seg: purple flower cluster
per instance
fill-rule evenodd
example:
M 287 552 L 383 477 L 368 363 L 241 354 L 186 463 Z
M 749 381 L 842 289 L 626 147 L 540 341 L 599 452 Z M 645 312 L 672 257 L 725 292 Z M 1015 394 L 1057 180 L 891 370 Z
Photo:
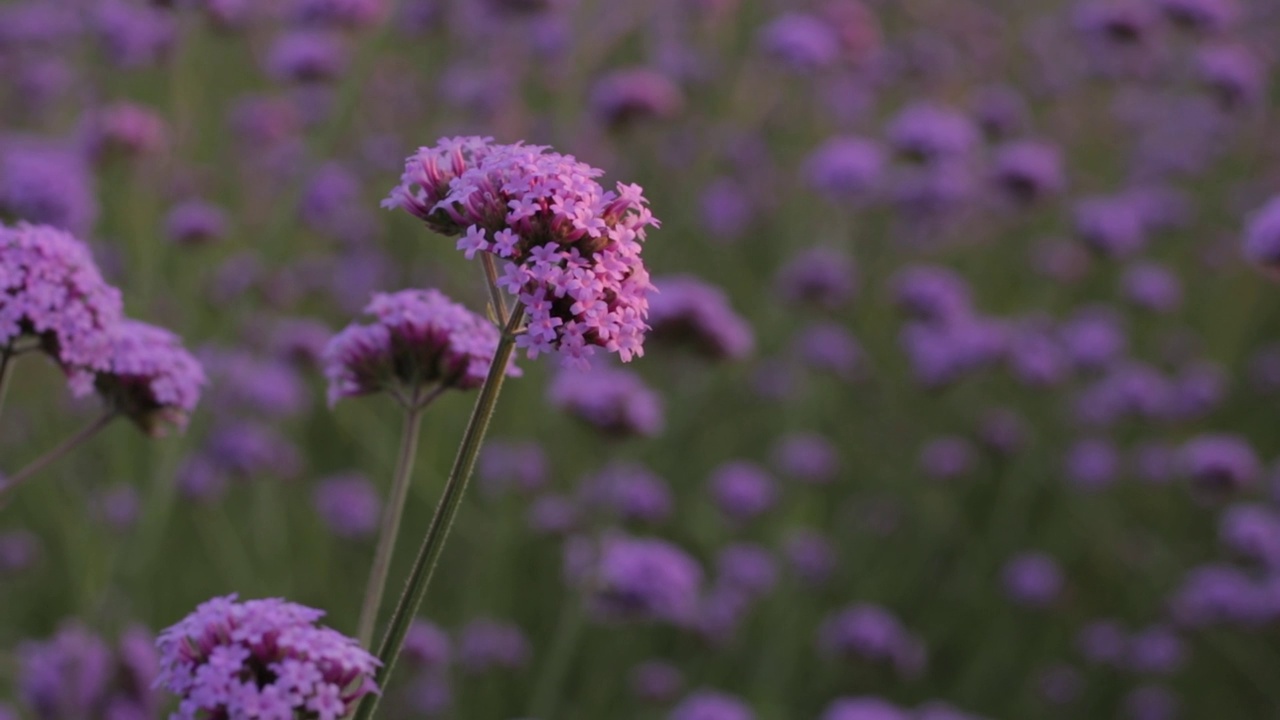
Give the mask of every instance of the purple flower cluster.
M 197 720 L 208 718 L 266 718 L 289 720 L 301 714 L 321 720 L 338 720 L 347 716 L 363 696 L 378 691 L 372 679 L 379 662 L 354 641 L 331 629 L 315 625 L 325 613 L 279 599 L 252 600 L 240 603 L 234 595 L 207 601 L 180 622 L 162 632 L 157 642 L 161 655 L 157 684 L 181 699 L 175 718 Z
M 589 606 L 599 618 L 612 621 L 661 621 L 679 624 L 688 624 L 697 612 L 702 576 L 701 568 L 686 552 L 667 542 L 652 538 L 639 538 L 611 535 L 597 541 L 578 537 L 566 547 L 566 572 L 570 580 L 586 592 Z
M 325 350 L 323 360 L 329 384 L 329 400 L 332 404 L 345 397 L 354 397 L 388 391 L 409 402 L 409 395 L 432 386 L 471 389 L 482 384 L 492 363 L 499 335 L 493 325 L 435 290 L 405 290 L 394 293 L 377 293 L 364 311 L 377 319 L 372 325 L 353 324 L 334 336 Z M 519 370 L 513 365 L 508 368 L 509 375 L 519 375 Z
M 624 362 L 642 354 L 651 282 L 639 255 L 647 226 L 658 226 L 638 185 L 617 184 L 617 192 L 604 190 L 595 179 L 603 173 L 568 156 L 548 152 L 546 146 L 494 145 L 488 137 L 447 138 L 409 158 L 400 184 L 383 203 L 384 207 L 405 209 L 445 236 L 460 236 L 458 246 L 470 258 L 483 251 L 502 261 L 499 285 L 517 296 L 527 315 L 527 330 L 516 341 L 531 359 L 542 353 L 557 351 L 568 365 L 584 366 L 597 347 L 617 353 Z
M 645 385 L 638 375 L 624 370 L 602 366 L 595 366 L 588 370 L 563 369 L 557 374 L 548 391 L 551 404 L 573 415 L 607 435 L 619 437 L 639 436 L 648 437 L 660 434 L 664 426 L 663 404 L 660 395 Z
M 750 353 L 754 345 L 754 336 L 751 328 L 744 319 L 734 312 L 724 291 L 692 275 L 683 275 L 654 279 L 659 292 L 650 303 L 651 336 L 654 340 L 688 344 L 693 349 L 712 360 L 738 360 Z
M 818 634 L 819 648 L 827 654 L 842 659 L 887 665 L 906 677 L 918 676 L 923 670 L 926 660 L 926 650 L 922 641 L 908 631 L 894 615 L 884 608 L 870 604 L 858 604 L 832 614 L 822 624 Z
M 74 718 L 153 718 L 160 709 L 160 700 L 151 687 L 158 668 L 158 659 L 151 634 L 139 626 L 124 631 L 115 648 L 82 624 L 75 621 L 64 623 L 55 635 L 47 640 L 27 642 L 18 648 L 17 657 L 19 672 L 17 684 L 18 696 L 35 717 L 48 720 L 60 720 Z
M 135 422 L 146 434 L 153 435 L 162 434 L 168 424 L 184 430 L 190 415 L 194 410 L 207 379 L 200 363 L 182 346 L 179 338 L 169 331 L 137 321 L 121 320 L 110 332 L 111 353 L 106 368 L 96 374 L 95 387 L 108 405 Z

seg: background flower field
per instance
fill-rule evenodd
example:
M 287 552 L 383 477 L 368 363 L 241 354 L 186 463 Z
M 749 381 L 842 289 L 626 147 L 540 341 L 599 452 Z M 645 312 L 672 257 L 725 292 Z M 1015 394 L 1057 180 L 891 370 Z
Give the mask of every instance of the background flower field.
M 5 0 L 0 17 L 0 219 L 51 224 L 86 240 L 129 315 L 174 331 L 201 362 L 209 382 L 185 432 L 155 438 L 119 422 L 20 487 L 0 505 L 0 720 L 109 720 L 166 717 L 174 703 L 155 689 L 154 636 L 211 597 L 283 598 L 325 611 L 324 624 L 354 636 L 383 502 L 396 462 L 402 415 L 387 395 L 328 401 L 323 348 L 381 292 L 436 288 L 481 315 L 489 298 L 480 266 L 408 213 L 381 209 L 416 149 L 454 135 L 547 145 L 605 171 L 601 184 L 638 183 L 658 221 L 643 246 L 655 287 L 644 354 L 625 365 L 600 352 L 585 376 L 548 357 L 516 359 L 521 375 L 508 378 L 471 488 L 379 718 L 769 720 L 1280 717 L 1280 482 L 1275 414 L 1280 393 L 1280 146 L 1275 105 L 1280 6 L 1272 0 L 656 0 L 640 3 L 587 0 Z M 95 418 L 98 406 L 70 397 L 60 367 L 36 355 L 18 358 L 0 416 L 0 472 L 13 473 Z M 452 463 L 476 395 L 474 389 L 445 392 L 427 411 L 385 610 L 393 606 Z

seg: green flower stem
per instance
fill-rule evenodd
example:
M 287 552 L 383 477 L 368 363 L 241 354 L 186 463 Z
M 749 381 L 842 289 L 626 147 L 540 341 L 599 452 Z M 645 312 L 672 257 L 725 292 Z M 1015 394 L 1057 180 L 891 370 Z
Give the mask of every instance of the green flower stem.
M 422 417 L 428 405 L 443 392 L 446 386 L 440 385 L 420 398 L 421 388 L 414 388 L 404 405 L 405 416 L 398 457 L 393 477 L 390 494 L 381 519 L 379 539 L 366 588 L 359 620 L 357 638 L 363 647 L 369 647 L 372 641 L 378 614 L 385 591 L 390 567 L 409 490 L 418 447 Z
M 481 388 L 454 463 L 401 597 L 397 604 L 377 654 L 382 664 L 376 678 L 379 688 L 385 688 L 394 668 L 413 618 L 419 610 L 464 494 L 496 405 L 514 347 L 518 328 L 523 320 L 523 306 L 517 305 L 506 325 L 498 344 L 486 380 Z M 377 707 L 380 695 L 371 694 L 364 697 L 354 720 L 370 720 Z
M 12 374 L 16 353 L 13 346 L 13 342 L 11 340 L 0 354 L 0 410 L 2 410 L 7 393 L 10 378 Z
M 481 256 L 483 268 L 485 272 L 492 310 L 496 315 L 496 322 L 503 327 L 508 321 L 508 312 L 503 294 L 498 287 L 498 276 L 495 262 L 491 253 L 485 251 Z
M 568 598 L 563 602 L 555 630 L 553 643 L 537 679 L 530 707 L 530 718 L 558 718 L 558 704 L 563 686 L 585 627 L 584 610 L 581 599 L 575 596 Z
M 0 503 L 4 500 L 6 495 L 14 488 L 18 486 L 95 436 L 113 420 L 118 416 L 114 410 L 108 410 L 87 426 L 44 455 L 36 459 L 0 484 Z

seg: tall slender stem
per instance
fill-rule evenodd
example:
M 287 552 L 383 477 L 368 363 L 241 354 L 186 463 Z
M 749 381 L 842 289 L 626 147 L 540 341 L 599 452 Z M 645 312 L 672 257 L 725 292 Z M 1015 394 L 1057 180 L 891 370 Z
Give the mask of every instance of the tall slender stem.
M 480 390 L 454 463 L 401 597 L 395 609 L 377 655 L 382 663 L 377 676 L 378 687 L 385 687 L 394 667 L 410 625 L 422 602 L 464 494 L 496 405 L 515 343 L 517 330 L 523 319 L 523 306 L 517 305 L 504 328 L 486 379 Z M 375 712 L 380 696 L 371 693 L 364 698 L 354 720 L 369 720 Z
M 491 253 L 486 252 L 481 254 L 482 263 L 486 276 L 487 284 L 490 296 L 490 301 L 497 318 L 497 323 L 502 326 L 506 325 L 508 321 L 506 302 L 502 293 L 499 289 L 497 272 L 495 262 Z
M 404 406 L 405 415 L 398 456 L 388 500 L 383 512 L 378 543 L 366 588 L 358 626 L 357 638 L 362 646 L 369 647 L 372 640 L 378 614 L 386 586 L 390 566 L 408 493 L 416 456 L 422 418 L 425 405 L 418 402 L 420 389 L 415 386 Z
M 555 630 L 553 643 L 536 682 L 529 710 L 530 718 L 557 718 L 558 704 L 562 688 L 584 629 L 584 609 L 580 598 L 572 597 L 563 602 Z
M 33 461 L 13 475 L 3 481 L 0 485 L 0 501 L 15 487 L 28 480 L 42 470 L 69 453 L 93 437 L 118 416 L 114 410 L 108 410 L 84 428 L 44 455 Z
M 0 353 L 0 410 L 4 409 L 3 408 L 13 367 L 13 361 L 17 355 L 14 349 L 14 342 L 11 340 Z

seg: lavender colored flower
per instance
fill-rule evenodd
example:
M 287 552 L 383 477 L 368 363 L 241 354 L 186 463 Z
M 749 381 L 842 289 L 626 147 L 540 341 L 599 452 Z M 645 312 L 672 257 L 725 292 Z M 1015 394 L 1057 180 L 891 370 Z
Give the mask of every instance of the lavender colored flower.
M 351 639 L 329 628 L 315 625 L 324 612 L 278 599 L 240 601 L 233 595 L 203 602 L 193 613 L 161 633 L 157 641 L 161 656 L 161 669 L 156 684 L 182 699 L 175 717 L 188 720 L 210 717 L 287 717 L 297 713 L 313 714 L 322 720 L 338 720 L 354 710 L 362 697 L 379 691 L 372 678 L 380 662 Z
M 638 375 L 621 369 L 600 366 L 584 371 L 564 369 L 559 372 L 549 388 L 548 395 L 551 403 L 608 435 L 620 437 L 637 436 L 651 437 L 661 433 L 664 425 L 664 415 L 661 397 L 644 383 Z
M 1180 715 L 1179 704 L 1176 696 L 1167 688 L 1156 685 L 1143 685 L 1129 692 L 1123 699 L 1123 706 L 1126 717 L 1130 720 L 1174 720 Z
M 755 714 L 747 704 L 737 697 L 718 691 L 702 688 L 691 693 L 675 707 L 667 717 L 667 720 L 754 720 Z
M 817 17 L 806 13 L 790 12 L 778 16 L 761 28 L 758 41 L 763 50 L 791 71 L 798 73 L 814 73 L 834 65 L 840 56 L 839 39 L 829 24 Z
M 1183 299 L 1182 286 L 1179 277 L 1168 267 L 1155 263 L 1146 262 L 1133 265 L 1126 270 L 1121 280 L 1123 292 L 1126 298 L 1137 307 L 1156 313 L 1169 313 L 1178 309 Z
M 752 597 L 731 587 L 714 586 L 702 597 L 694 623 L 694 628 L 702 640 L 713 646 L 724 647 L 733 641 L 741 629 L 752 608 Z
M 647 523 L 660 523 L 668 519 L 673 511 L 674 499 L 670 488 L 665 480 L 640 464 L 622 461 L 615 461 L 606 466 L 589 478 L 582 486 L 583 493 L 588 503 L 606 509 L 623 520 Z
M 835 447 L 827 438 L 815 433 L 792 433 L 781 437 L 775 442 L 771 454 L 772 465 L 782 474 L 790 478 L 809 484 L 826 484 L 834 480 L 841 468 L 839 455 Z
M 971 308 L 971 296 L 969 286 L 963 277 L 953 270 L 941 266 L 918 265 L 906 268 L 893 278 L 892 287 L 894 304 L 908 316 L 928 322 L 946 322 L 969 315 Z
M 1250 216 L 1245 229 L 1243 248 L 1245 257 L 1251 261 L 1269 268 L 1280 268 L 1280 195 L 1276 195 Z
M 754 346 L 754 335 L 749 324 L 733 310 L 725 291 L 692 275 L 680 275 L 655 278 L 654 283 L 660 292 L 650 301 L 649 316 L 651 338 L 656 342 L 687 343 L 692 349 L 713 360 L 738 360 L 749 354 Z
M 934 480 L 947 481 L 956 480 L 970 473 L 976 461 L 975 453 L 969 440 L 956 436 L 941 436 L 929 441 L 920 451 L 919 458 L 920 468 L 925 475 Z
M 0 532 L 0 575 L 13 574 L 29 569 L 36 564 L 42 552 L 39 538 L 31 532 L 19 529 Z
M 313 504 L 317 513 L 328 528 L 340 538 L 371 538 L 378 529 L 381 507 L 381 499 L 375 487 L 365 476 L 358 474 L 345 474 L 324 478 L 318 482 L 313 492 Z
M 93 32 L 107 59 L 119 68 L 132 69 L 159 64 L 169 56 L 176 39 L 176 24 L 171 16 L 159 9 L 120 0 L 100 0 L 95 7 L 90 19 Z
M 1015 201 L 1024 204 L 1029 204 L 1060 193 L 1066 184 L 1061 153 L 1057 147 L 1045 142 L 1030 140 L 1020 140 L 1007 143 L 996 149 L 993 161 L 993 174 L 997 186 Z
M 1194 628 L 1228 624 L 1238 624 L 1253 628 L 1280 618 L 1280 609 L 1274 588 L 1261 584 L 1245 571 L 1234 566 L 1209 564 L 1196 567 L 1185 574 L 1179 586 L 1171 595 L 1169 602 L 1171 616 L 1182 626 Z
M 269 425 L 247 421 L 239 421 L 219 427 L 209 436 L 206 451 L 214 461 L 212 468 L 219 474 L 227 474 L 247 479 L 265 475 L 287 478 L 295 477 L 301 472 L 302 460 L 296 447 L 278 431 Z M 212 481 L 216 485 L 218 481 L 216 476 L 203 479 L 207 482 Z
M 1078 311 L 1059 327 L 1059 337 L 1062 345 L 1073 364 L 1081 369 L 1096 369 L 1104 367 L 1123 354 L 1127 347 L 1127 336 L 1120 317 L 1110 308 L 1103 306 L 1089 306 Z
M 660 621 L 681 624 L 689 623 L 698 609 L 702 572 L 696 561 L 681 549 L 663 540 L 612 535 L 597 541 L 580 537 L 566 546 L 566 573 L 570 581 L 586 592 L 589 606 L 598 618 L 605 621 Z
M 97 717 L 119 720 L 154 717 L 159 709 L 159 700 L 151 685 L 158 671 L 158 659 L 151 633 L 138 626 L 129 627 L 121 634 L 115 649 L 78 622 L 72 621 L 63 624 L 55 636 L 45 641 L 24 643 L 18 650 L 19 671 L 18 694 L 38 718 L 52 720 L 64 718 Z
M 347 49 L 341 38 L 328 32 L 313 30 L 293 30 L 278 36 L 269 51 L 266 61 L 266 73 L 279 82 L 304 83 L 318 83 L 335 81 L 344 73 L 347 65 Z
M 459 665 L 468 673 L 478 674 L 497 669 L 517 670 L 527 666 L 532 652 L 528 640 L 516 624 L 488 618 L 479 618 L 472 621 L 462 628 L 457 643 Z
M 1049 555 L 1039 552 L 1027 552 L 1013 557 L 1003 566 L 1002 577 L 1005 592 L 1012 602 L 1028 607 L 1041 608 L 1052 604 L 1061 594 L 1066 579 L 1058 563 Z
M 358 29 L 374 25 L 385 16 L 389 8 L 387 0 L 295 0 L 293 10 L 294 16 L 301 24 L 352 29 Z
M 1064 381 L 1070 371 L 1065 350 L 1045 322 L 1040 322 L 1037 318 L 1027 322 L 1017 322 L 1012 328 L 1006 353 L 1006 360 L 1013 375 L 1019 382 L 1032 387 L 1051 387 Z
M 766 548 L 749 543 L 736 543 L 722 548 L 716 559 L 718 585 L 722 588 L 741 593 L 748 597 L 763 597 L 772 591 L 777 581 L 777 567 L 773 555 Z
M 121 320 L 109 331 L 110 355 L 105 367 L 96 373 L 94 386 L 107 405 L 131 420 L 149 436 L 163 435 L 168 425 L 184 430 L 207 381 L 202 365 L 182 346 L 180 338 L 164 329 L 133 320 Z
M 1033 270 L 1040 275 L 1062 285 L 1072 285 L 1081 281 L 1089 272 L 1093 259 L 1089 251 L 1077 243 L 1060 239 L 1052 238 L 1041 241 L 1032 247 L 1030 260 Z
M 1123 662 L 1128 647 L 1129 639 L 1125 630 L 1117 621 L 1110 619 L 1102 619 L 1091 622 L 1080 629 L 1076 636 L 1076 647 L 1087 662 L 1100 665 L 1117 665 Z
M 39 224 L 46 224 L 80 235 L 87 234 L 99 214 L 92 174 L 79 153 L 61 144 L 23 138 L 0 141 L 0 215 Z
M 75 8 L 36 0 L 28 0 L 24 2 L 12 2 L 0 7 L 0 47 L 7 50 L 21 46 L 56 46 L 77 36 L 83 29 L 82 17 Z
M 1005 85 L 993 85 L 982 88 L 974 94 L 971 104 L 971 113 L 977 125 L 986 137 L 995 140 L 1007 139 L 1021 133 L 1029 123 L 1030 113 L 1025 100 L 1015 88 Z
M 909 359 L 912 371 L 919 383 L 930 388 L 942 387 L 957 382 L 968 373 L 992 364 L 1006 353 L 1008 333 L 1001 324 L 980 318 L 966 318 L 942 324 L 915 322 L 905 325 L 900 334 L 900 342 Z
M 821 716 L 821 720 L 912 720 L 913 714 L 886 700 L 876 697 L 845 697 L 836 699 L 827 705 Z
M 783 552 L 792 571 L 803 581 L 809 585 L 815 586 L 824 584 L 829 580 L 837 565 L 835 548 L 829 540 L 816 530 L 800 529 L 792 532 L 785 538 Z
M 1134 475 L 1143 481 L 1153 484 L 1166 484 L 1176 476 L 1177 470 L 1178 450 L 1173 444 L 1159 441 L 1148 441 L 1139 444 L 1132 449 L 1130 462 Z
M 7 346 L 23 336 L 35 336 L 43 347 L 68 373 L 70 386 L 76 395 L 84 395 L 92 386 L 94 373 L 111 367 L 114 356 L 113 330 L 122 318 L 121 294 L 103 280 L 86 246 L 65 232 L 47 226 L 19 224 L 13 228 L 0 225 L 0 295 L 0 343 Z
M 206 454 L 197 454 L 185 459 L 175 472 L 175 480 L 181 494 L 188 499 L 203 502 L 211 502 L 221 497 L 226 489 L 230 471 Z
M 549 479 L 548 459 L 541 445 L 533 441 L 520 441 L 496 439 L 487 442 L 479 458 L 477 475 L 487 493 L 496 496 L 511 488 L 524 493 L 535 491 L 544 487 Z
M 1158 0 L 1157 4 L 1168 20 L 1181 29 L 1197 33 L 1216 33 L 1230 28 L 1240 18 L 1241 8 L 1237 0 Z
M 779 294 L 787 301 L 798 304 L 809 304 L 828 309 L 837 309 L 848 303 L 853 297 L 857 289 L 857 275 L 856 266 L 852 258 L 842 251 L 830 247 L 816 246 L 798 252 L 778 273 L 776 283 Z
M 636 67 L 610 71 L 596 81 L 591 89 L 589 104 L 592 113 L 601 124 L 617 129 L 648 121 L 672 119 L 680 113 L 684 104 L 683 92 L 673 80 L 661 72 L 650 68 Z
M 1102 438 L 1087 438 L 1078 441 L 1070 448 L 1065 460 L 1065 472 L 1067 480 L 1075 487 L 1088 491 L 1096 491 L 1112 485 L 1118 478 L 1121 463 L 1118 451 L 1110 441 Z
M 818 634 L 818 646 L 825 654 L 849 660 L 859 660 L 871 663 L 889 665 L 905 676 L 916 676 L 923 670 L 926 655 L 923 643 L 906 629 L 894 615 L 880 606 L 869 604 L 857 604 L 831 614 L 823 621 Z
M 1226 434 L 1203 434 L 1193 438 L 1183 445 L 1181 452 L 1181 465 L 1184 475 L 1188 477 L 1195 488 L 1215 496 L 1229 493 L 1256 484 L 1261 477 L 1262 467 L 1253 449 L 1243 438 Z
M 1127 47 L 1140 46 L 1148 40 L 1154 31 L 1157 19 L 1151 4 L 1129 0 L 1087 0 L 1077 6 L 1074 20 L 1078 30 L 1104 47 Z
M 919 101 L 904 108 L 890 120 L 887 130 L 888 142 L 898 154 L 917 161 L 933 164 L 940 164 L 965 159 L 975 148 L 979 139 L 976 129 L 966 116 L 950 108 L 927 101 Z
M 163 149 L 167 141 L 167 126 L 164 118 L 154 110 L 134 103 L 120 102 L 104 106 L 87 115 L 82 131 L 88 154 L 99 161 L 115 156 L 132 158 L 156 153 Z
M 868 371 L 868 363 L 861 345 L 851 332 L 843 326 L 835 322 L 821 321 L 808 326 L 801 331 L 795 341 L 801 358 L 807 366 L 817 371 L 829 373 L 843 380 L 851 382 L 862 379 Z
M 1280 515 L 1270 507 L 1254 504 L 1239 504 L 1226 508 L 1219 521 L 1219 540 L 1232 553 L 1248 560 L 1256 562 L 1269 569 L 1280 568 Z
M 579 517 L 578 509 L 571 499 L 562 495 L 550 494 L 540 496 L 531 503 L 526 514 L 527 525 L 536 533 L 543 535 L 565 535 L 576 527 Z
M 178 204 L 171 208 L 165 219 L 165 235 L 172 241 L 181 245 L 205 245 L 222 239 L 227 235 L 229 223 L 225 213 L 221 208 L 213 204 L 197 200 L 189 200 Z
M 498 341 L 498 334 L 493 325 L 435 290 L 405 290 L 391 294 L 377 293 L 364 311 L 377 319 L 374 325 L 352 325 L 334 336 L 323 354 L 331 404 L 343 397 L 354 397 L 384 391 L 406 395 L 432 384 L 464 390 L 475 388 L 482 384 L 489 370 Z M 512 365 L 507 370 L 508 375 L 519 375 L 519 369 Z
M 1260 59 L 1246 47 L 1229 45 L 1204 48 L 1196 55 L 1196 67 L 1199 80 L 1223 109 L 1232 110 L 1253 106 L 1266 96 L 1268 82 L 1265 69 Z
M 1126 418 L 1138 418 L 1150 420 L 1167 418 L 1173 409 L 1176 389 L 1170 381 L 1154 367 L 1138 361 L 1122 361 L 1112 365 L 1101 378 L 1082 390 L 1076 400 L 1076 413 L 1079 420 L 1091 426 L 1108 427 Z
M 263 417 L 282 418 L 294 416 L 306 409 L 310 401 L 310 390 L 294 367 L 280 360 L 260 357 L 244 350 L 207 347 L 201 350 L 200 358 L 212 380 L 214 409 L 222 415 L 233 416 L 248 410 Z M 329 336 L 327 332 L 323 339 L 327 343 Z
M 93 500 L 93 511 L 108 527 L 117 532 L 125 532 L 135 525 L 141 511 L 141 499 L 138 491 L 134 486 L 126 484 L 118 484 L 99 492 Z
M 683 673 L 673 664 L 660 660 L 651 660 L 640 663 L 631 669 L 629 685 L 634 696 L 643 702 L 650 703 L 667 703 L 673 701 L 680 692 L 684 684 Z
M 1187 652 L 1183 642 L 1172 628 L 1162 625 L 1153 625 L 1137 632 L 1130 637 L 1126 663 L 1129 669 L 1141 674 L 1171 674 L 1176 672 L 1185 664 Z
M 842 136 L 830 138 L 811 152 L 804 162 L 802 176 L 809 187 L 829 201 L 844 206 L 850 203 L 866 199 L 876 191 L 883 175 L 886 162 L 885 152 L 877 143 L 863 138 Z
M 748 190 L 740 183 L 730 178 L 722 177 L 711 181 L 703 191 L 700 198 L 700 205 L 702 224 L 715 240 L 723 242 L 735 240 L 749 229 L 754 216 L 755 204 L 748 195 Z
M 452 656 L 452 642 L 445 631 L 433 623 L 417 618 L 411 625 L 406 635 L 403 651 L 403 657 L 416 665 L 434 668 L 440 668 L 448 665 Z
M 584 368 L 597 347 L 617 353 L 624 362 L 642 354 L 651 280 L 639 256 L 647 225 L 657 226 L 638 185 L 618 184 L 615 191 L 607 191 L 594 179 L 603 173 L 569 156 L 548 152 L 546 146 L 495 145 L 487 138 L 448 138 L 408 159 L 401 183 L 382 204 L 389 208 L 402 208 L 423 220 L 429 228 L 448 236 L 462 236 L 457 245 L 469 258 L 482 251 L 494 255 L 502 268 L 499 285 L 517 296 L 527 315 L 527 331 L 516 339 L 531 359 L 542 353 L 557 351 L 565 363 Z
M 1132 256 L 1144 248 L 1148 240 L 1146 228 L 1140 208 L 1130 197 L 1122 196 L 1090 196 L 1078 201 L 1074 209 L 1074 227 L 1076 237 L 1097 254 L 1109 258 L 1120 258 Z
M 776 483 L 763 469 L 753 463 L 745 461 L 731 461 L 720 466 L 713 471 L 709 480 L 710 493 L 718 508 L 728 517 L 735 520 L 749 520 L 762 515 L 774 506 L 777 500 Z

